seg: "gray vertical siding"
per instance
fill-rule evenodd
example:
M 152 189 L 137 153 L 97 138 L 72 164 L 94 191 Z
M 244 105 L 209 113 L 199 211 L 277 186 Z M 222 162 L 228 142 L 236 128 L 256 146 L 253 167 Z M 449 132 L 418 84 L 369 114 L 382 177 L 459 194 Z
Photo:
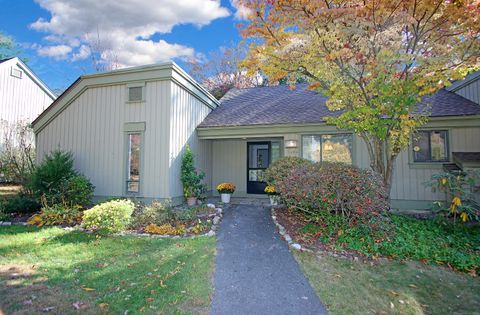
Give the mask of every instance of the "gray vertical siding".
M 142 157 L 141 197 L 156 198 L 169 198 L 168 168 L 169 164 L 167 149 L 169 145 L 168 130 L 169 110 L 171 90 L 169 81 L 147 82 L 145 89 L 146 97 L 145 102 L 133 103 L 126 103 L 126 85 L 105 86 L 88 88 L 42 130 L 36 135 L 38 160 L 42 159 L 46 154 L 56 149 L 60 149 L 72 152 L 75 158 L 75 167 L 89 178 L 96 187 L 95 196 L 120 196 L 125 195 L 126 165 L 126 135 L 124 131 L 124 124 L 130 122 L 146 122 L 146 129 L 144 133 Z
M 407 150 L 400 154 L 397 160 L 393 181 L 391 196 L 392 200 L 417 201 L 427 201 L 440 200 L 444 197 L 442 193 L 435 193 L 429 188 L 425 186 L 425 182 L 429 181 L 433 174 L 441 172 L 442 168 L 441 163 L 436 166 L 431 164 L 424 167 L 419 167 L 419 165 L 413 165 L 409 159 L 409 151 Z M 212 150 L 213 172 L 212 170 L 213 185 L 226 181 L 232 182 L 237 185 L 239 194 L 244 194 L 246 190 L 246 140 L 242 140 L 227 139 L 225 140 L 212 140 Z M 480 151 L 480 127 L 478 128 L 444 128 L 449 130 L 450 134 L 450 152 L 459 152 Z M 364 141 L 358 137 L 355 137 L 354 144 L 354 164 L 360 167 L 369 168 L 369 159 L 367 150 Z M 285 149 L 285 155 L 301 155 L 301 150 L 294 149 L 294 150 Z M 300 134 L 287 134 L 283 139 L 296 139 L 300 141 Z
M 21 70 L 14 62 L 7 61 L 0 65 L 0 122 L 4 122 L 0 126 L 0 145 L 3 141 L 5 122 L 11 125 L 19 122 L 26 123 L 30 123 L 46 108 L 52 103 L 53 99 L 31 79 L 27 73 L 22 70 L 23 74 L 21 79 L 11 76 L 11 67 Z
M 187 142 L 196 156 L 196 165 L 198 169 L 206 173 L 205 181 L 210 191 L 211 187 L 211 143 L 206 140 L 199 140 L 196 135 L 196 128 L 203 120 L 207 116 L 211 109 L 198 99 L 190 92 L 186 90 L 174 82 L 171 83 L 171 96 L 172 100 L 170 108 L 170 118 L 169 120 L 170 126 L 169 167 L 169 178 L 170 196 L 177 197 L 183 196 L 183 190 L 180 178 L 181 161 Z
M 455 93 L 456 93 L 478 104 L 480 104 L 480 78 L 477 78 L 477 79 L 466 85 L 455 91 Z

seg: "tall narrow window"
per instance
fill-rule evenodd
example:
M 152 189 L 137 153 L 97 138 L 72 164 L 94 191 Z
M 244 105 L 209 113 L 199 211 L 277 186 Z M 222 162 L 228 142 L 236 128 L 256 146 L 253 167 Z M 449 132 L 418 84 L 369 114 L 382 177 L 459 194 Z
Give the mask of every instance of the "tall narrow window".
M 448 161 L 448 131 L 444 130 L 437 131 L 421 131 L 414 135 L 413 140 L 413 154 L 414 162 L 444 162 Z
M 140 189 L 140 165 L 141 143 L 141 133 L 129 133 L 128 136 L 128 168 L 127 188 L 127 192 L 132 193 L 139 193 Z

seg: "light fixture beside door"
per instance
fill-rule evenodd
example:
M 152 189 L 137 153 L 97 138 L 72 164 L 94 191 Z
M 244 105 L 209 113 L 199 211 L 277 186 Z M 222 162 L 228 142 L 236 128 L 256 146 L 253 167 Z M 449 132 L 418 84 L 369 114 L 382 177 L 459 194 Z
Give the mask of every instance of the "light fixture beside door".
M 297 140 L 286 140 L 285 143 L 285 148 L 297 148 Z

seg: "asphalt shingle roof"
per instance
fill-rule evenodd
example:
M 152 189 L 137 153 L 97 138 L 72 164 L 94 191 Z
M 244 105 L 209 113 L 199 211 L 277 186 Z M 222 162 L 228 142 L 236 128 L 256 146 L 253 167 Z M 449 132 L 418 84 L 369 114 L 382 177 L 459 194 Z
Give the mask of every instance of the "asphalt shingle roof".
M 329 111 L 326 105 L 327 97 L 315 92 L 306 89 L 307 84 L 297 85 L 296 90 L 292 90 L 286 85 L 240 89 L 232 89 L 220 100 L 221 105 L 210 113 L 199 126 L 199 128 L 236 126 L 286 124 L 302 124 L 323 122 L 325 116 L 336 116 L 341 113 Z M 454 116 L 480 115 L 480 105 L 451 92 L 444 90 L 440 90 L 435 94 L 424 98 L 418 107 L 423 109 L 427 103 L 430 107 L 431 117 Z

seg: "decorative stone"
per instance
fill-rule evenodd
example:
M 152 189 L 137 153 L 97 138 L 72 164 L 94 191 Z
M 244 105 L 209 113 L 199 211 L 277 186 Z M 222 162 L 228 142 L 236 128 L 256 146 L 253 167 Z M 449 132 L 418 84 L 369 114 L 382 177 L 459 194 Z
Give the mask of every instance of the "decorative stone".
M 220 217 L 219 216 L 215 216 L 213 219 L 213 224 L 216 225 L 220 222 Z
M 7 226 L 11 226 L 12 224 L 12 222 L 2 222 L 2 224 L 0 225 Z
M 209 203 L 206 205 L 209 209 L 210 208 L 214 209 L 215 207 L 215 205 L 211 203 Z
M 284 236 L 285 241 L 290 242 L 292 241 L 292 237 L 291 239 L 290 235 L 286 234 Z
M 205 235 L 210 236 L 215 236 L 216 232 L 215 234 L 215 231 L 211 230 Z
M 293 248 L 297 250 L 301 250 L 302 248 L 302 246 L 300 244 L 296 243 L 295 243 L 291 245 L 292 247 Z
M 217 213 L 222 213 L 223 211 L 223 209 L 221 208 L 217 208 L 215 209 Z
M 216 231 L 217 227 L 216 225 L 212 225 L 211 228 L 212 231 Z

